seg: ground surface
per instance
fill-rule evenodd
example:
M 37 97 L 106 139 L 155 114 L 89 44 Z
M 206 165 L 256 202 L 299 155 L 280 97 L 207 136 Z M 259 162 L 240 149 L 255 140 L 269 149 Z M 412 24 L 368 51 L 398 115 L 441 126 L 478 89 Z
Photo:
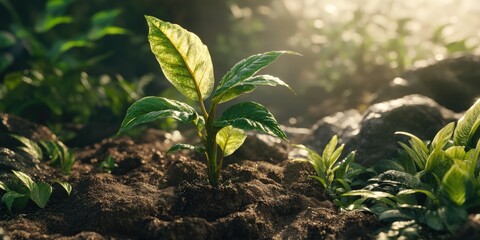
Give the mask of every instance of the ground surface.
M 373 216 L 365 213 L 340 211 L 327 198 L 317 183 L 307 177 L 311 172 L 309 164 L 285 160 L 279 161 L 253 161 L 246 159 L 236 160 L 224 167 L 222 185 L 215 188 L 207 184 L 206 167 L 201 157 L 190 153 L 164 154 L 172 142 L 160 132 L 134 141 L 128 138 L 108 139 L 98 144 L 77 151 L 78 159 L 69 180 L 73 187 L 72 195 L 68 196 L 59 188 L 55 188 L 51 200 L 45 209 L 39 209 L 33 206 L 13 215 L 7 214 L 3 205 L 0 211 L 0 224 L 13 239 L 279 239 L 370 239 L 381 225 Z M 118 165 L 109 174 L 97 166 L 110 155 Z M 43 171 L 47 175 L 54 171 Z M 49 176 L 38 176 L 45 179 Z

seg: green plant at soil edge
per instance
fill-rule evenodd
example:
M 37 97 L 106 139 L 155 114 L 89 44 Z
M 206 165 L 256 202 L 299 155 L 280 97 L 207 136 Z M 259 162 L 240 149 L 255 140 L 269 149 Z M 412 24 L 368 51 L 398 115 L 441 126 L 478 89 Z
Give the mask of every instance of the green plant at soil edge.
M 36 182 L 32 180 L 29 176 L 22 172 L 13 170 L 12 171 L 16 179 L 12 179 L 9 183 L 5 183 L 0 181 L 0 188 L 7 192 L 1 197 L 1 202 L 5 203 L 5 204 L 10 212 L 14 209 L 20 209 L 24 208 L 27 204 L 30 199 L 40 208 L 44 208 L 50 198 L 52 191 L 52 187 L 50 184 L 42 182 Z M 68 195 L 70 194 L 72 189 L 70 184 L 66 183 L 67 182 L 53 181 L 60 185 L 66 191 Z
M 20 142 L 23 146 L 18 147 L 19 150 L 24 152 L 29 155 L 35 159 L 40 160 L 46 160 L 48 164 L 54 166 L 58 166 L 61 172 L 66 175 L 70 175 L 72 167 L 76 160 L 74 154 L 60 141 L 39 141 L 38 143 L 32 140 L 22 136 L 16 135 L 9 135 Z
M 395 161 L 385 161 L 379 164 L 388 166 L 389 170 L 381 172 L 377 177 L 370 179 L 369 184 L 364 189 L 351 191 L 343 195 L 361 197 L 352 204 L 351 208 L 364 209 L 376 213 L 381 220 L 391 223 L 396 230 L 382 233 L 384 237 L 396 239 L 402 235 L 410 238 L 418 237 L 423 226 L 438 233 L 454 233 L 460 229 L 468 219 L 468 214 L 480 206 L 480 179 L 479 170 L 477 165 L 480 154 L 480 144 L 478 130 L 480 123 L 480 100 L 478 100 L 456 124 L 452 122 L 441 129 L 430 143 L 426 143 L 414 135 L 406 132 L 396 132 L 410 138 L 408 145 L 400 142 L 403 154 Z
M 335 203 L 341 206 L 345 206 L 347 204 L 342 202 L 340 195 L 351 190 L 350 185 L 355 175 L 359 174 L 363 170 L 356 168 L 356 171 L 352 166 L 355 156 L 355 152 L 353 151 L 340 161 L 340 157 L 344 148 L 344 143 L 338 146 L 338 137 L 334 135 L 324 149 L 322 155 L 319 154 L 313 150 L 303 145 L 294 145 L 294 146 L 307 152 L 307 157 L 293 159 L 299 161 L 307 161 L 312 165 L 315 171 L 316 175 L 310 176 L 312 178 L 318 180 L 323 187 L 328 193 Z
M 242 94 L 255 90 L 257 86 L 284 86 L 290 89 L 288 85 L 279 79 L 269 75 L 254 75 L 260 70 L 267 66 L 283 54 L 297 54 L 289 51 L 273 51 L 251 56 L 237 63 L 220 81 L 218 85 L 214 90 L 214 78 L 212 61 L 207 47 L 201 41 L 199 37 L 178 25 L 165 22 L 151 16 L 145 16 L 150 30 L 148 37 L 152 51 L 156 58 L 167 80 L 183 95 L 190 99 L 197 101 L 201 112 L 201 115 L 191 106 L 180 101 L 159 97 L 146 97 L 137 101 L 129 108 L 120 128 L 119 133 L 123 132 L 139 124 L 163 118 L 173 118 L 181 122 L 190 123 L 194 125 L 202 143 L 203 147 L 186 144 L 176 144 L 168 152 L 187 149 L 196 150 L 205 154 L 207 159 L 207 167 L 209 182 L 212 186 L 217 186 L 224 157 L 230 155 L 241 146 L 246 138 L 245 130 L 257 130 L 287 140 L 286 136 L 273 116 L 267 108 L 256 102 L 242 102 L 229 107 L 217 121 L 216 117 L 218 105 L 235 98 Z M 210 96 L 212 97 L 209 109 L 205 107 L 204 101 Z

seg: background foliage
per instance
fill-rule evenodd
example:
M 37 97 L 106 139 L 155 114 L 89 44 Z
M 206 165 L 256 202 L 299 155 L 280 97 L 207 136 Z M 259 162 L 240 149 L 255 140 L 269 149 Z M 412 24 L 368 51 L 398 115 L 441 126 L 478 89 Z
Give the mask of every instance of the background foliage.
M 298 126 L 308 126 L 322 116 L 346 107 L 361 108 L 377 88 L 421 60 L 447 57 L 457 53 L 478 52 L 479 4 L 473 0 L 417 1 L 400 1 L 294 0 L 163 0 L 113 1 L 109 0 L 87 1 L 63 0 L 38 1 L 18 0 L 0 0 L 0 111 L 14 113 L 50 126 L 65 139 L 75 139 L 99 124 L 109 135 L 115 131 L 127 107 L 136 99 L 144 95 L 157 95 L 168 87 L 148 46 L 146 37 L 147 29 L 143 15 L 155 16 L 160 19 L 176 23 L 197 34 L 209 48 L 215 68 L 217 78 L 237 61 L 255 53 L 281 49 L 287 49 L 302 53 L 303 57 L 280 61 L 271 71 L 284 80 L 299 94 L 295 101 L 291 101 L 288 90 L 281 91 L 273 97 L 264 88 L 246 99 L 264 102 L 280 121 Z M 103 13 L 103 19 L 98 20 L 99 13 Z

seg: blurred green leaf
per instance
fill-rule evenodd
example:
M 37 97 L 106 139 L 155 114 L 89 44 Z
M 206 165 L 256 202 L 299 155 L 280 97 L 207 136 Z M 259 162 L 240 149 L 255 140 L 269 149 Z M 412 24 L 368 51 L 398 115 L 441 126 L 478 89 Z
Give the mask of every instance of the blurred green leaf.
M 38 22 L 35 26 L 35 31 L 39 33 L 44 33 L 61 24 L 64 24 L 73 22 L 73 18 L 68 16 L 51 17 L 49 16 L 44 19 Z
M 4 31 L 0 31 L 0 49 L 8 47 L 13 46 L 16 42 L 15 36 L 9 32 Z

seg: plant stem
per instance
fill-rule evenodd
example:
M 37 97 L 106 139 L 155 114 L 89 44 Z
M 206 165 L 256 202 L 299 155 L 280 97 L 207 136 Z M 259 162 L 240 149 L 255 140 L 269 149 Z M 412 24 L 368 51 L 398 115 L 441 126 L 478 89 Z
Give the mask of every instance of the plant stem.
M 219 173 L 217 163 L 217 155 L 216 132 L 214 126 L 215 117 L 217 105 L 218 104 L 212 103 L 210 110 L 210 114 L 207 119 L 206 124 L 206 147 L 205 145 L 207 158 L 208 164 L 207 162 L 208 167 L 207 168 L 208 172 L 209 182 L 212 186 L 218 186 Z

